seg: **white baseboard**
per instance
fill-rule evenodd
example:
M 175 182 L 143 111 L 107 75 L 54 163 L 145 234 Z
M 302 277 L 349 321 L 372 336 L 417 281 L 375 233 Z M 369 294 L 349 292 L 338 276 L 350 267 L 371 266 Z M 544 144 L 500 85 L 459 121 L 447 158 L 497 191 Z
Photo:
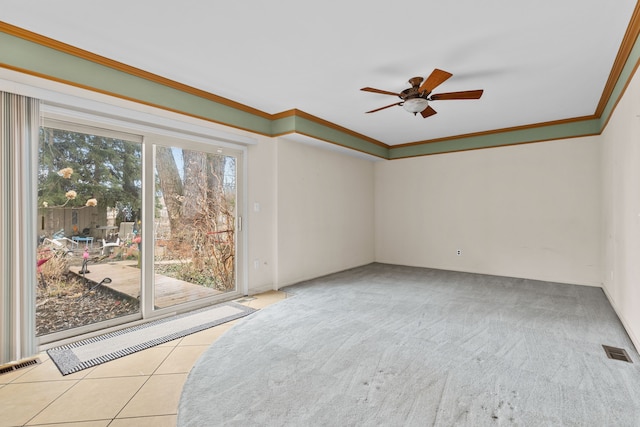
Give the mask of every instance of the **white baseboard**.
M 250 287 L 248 293 L 249 291 L 249 295 L 254 295 L 271 291 L 277 290 L 276 286 L 273 284 L 267 284 L 259 286 L 251 287 Z
M 601 286 L 604 292 L 606 297 L 610 303 L 621 322 L 624 328 L 631 340 L 636 350 L 636 351 L 640 352 L 640 341 L 635 334 L 629 323 L 621 312 L 616 305 L 614 300 L 608 292 L 605 286 Z

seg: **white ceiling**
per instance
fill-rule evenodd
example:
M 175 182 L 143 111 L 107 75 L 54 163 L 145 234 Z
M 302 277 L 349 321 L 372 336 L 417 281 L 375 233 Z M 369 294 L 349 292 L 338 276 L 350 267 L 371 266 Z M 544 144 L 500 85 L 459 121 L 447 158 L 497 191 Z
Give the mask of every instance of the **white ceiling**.
M 0 0 L 0 20 L 51 38 L 273 114 L 295 108 L 391 145 L 591 115 L 594 114 L 636 4 L 635 0 L 450 0 L 329 0 L 310 2 L 295 0 L 247 0 L 243 1 L 199 0 L 113 0 L 102 2 L 79 0 Z M 424 120 L 396 106 L 370 115 L 363 112 L 399 101 L 396 97 L 359 91 L 365 85 L 397 93 L 408 87 L 407 79 L 416 76 L 425 77 L 436 67 L 454 74 L 433 92 L 485 89 L 481 100 L 434 101 L 432 105 L 439 113 Z

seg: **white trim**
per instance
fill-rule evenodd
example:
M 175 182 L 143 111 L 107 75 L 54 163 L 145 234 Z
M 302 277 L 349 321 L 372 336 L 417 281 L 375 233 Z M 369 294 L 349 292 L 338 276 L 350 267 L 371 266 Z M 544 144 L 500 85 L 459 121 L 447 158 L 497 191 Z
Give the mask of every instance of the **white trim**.
M 96 127 L 108 127 L 122 131 L 138 134 L 153 134 L 173 138 L 187 138 L 209 144 L 233 146 L 239 145 L 256 144 L 256 140 L 229 134 L 223 134 L 212 129 L 175 120 L 139 113 L 134 110 L 120 109 L 116 112 L 111 106 L 98 104 L 93 106 L 94 110 L 83 108 L 78 108 L 76 103 L 73 107 L 47 102 L 41 107 L 44 115 L 55 119 L 62 120 L 71 118 L 80 122 L 90 124 Z M 82 103 L 77 97 L 74 102 Z
M 153 236 L 153 232 L 149 234 L 149 230 L 153 230 L 155 220 L 154 215 L 155 181 L 154 176 L 155 166 L 155 149 L 154 144 L 145 137 L 143 137 L 142 152 L 142 204 L 142 219 L 143 223 L 142 240 L 141 286 L 139 299 L 142 318 L 147 319 L 155 318 L 159 313 L 154 313 L 155 297 L 154 262 L 154 243 L 155 237 L 150 239 L 143 237 L 149 235 Z M 163 310 L 163 313 L 176 310 L 173 306 L 168 310 Z
M 622 311 L 616 306 L 615 301 L 611 296 L 608 291 L 606 286 L 602 286 L 603 291 L 605 295 L 617 316 L 621 322 L 631 341 L 634 346 L 636 351 L 640 352 L 640 340 L 635 336 L 631 327 L 630 323 L 626 321 Z
M 239 209 L 236 215 L 242 217 L 243 223 L 241 232 L 237 234 L 237 238 L 236 245 L 241 249 L 236 252 L 241 255 L 236 261 L 236 266 L 238 273 L 236 277 L 238 290 L 242 290 L 243 295 L 249 295 L 249 272 L 248 267 L 249 263 L 248 246 L 248 236 L 249 226 L 248 215 L 247 166 L 248 162 L 247 158 L 246 147 L 243 151 L 241 160 L 235 167 L 241 166 L 243 168 L 239 172 L 236 168 L 237 179 L 241 179 L 241 185 L 236 184 L 237 198 L 240 202 L 241 212 Z
M 130 142 L 141 143 L 143 139 L 141 135 L 134 134 L 126 132 L 112 130 L 108 128 L 91 125 L 83 124 L 83 121 L 70 121 L 66 117 L 58 119 L 49 115 L 43 118 L 41 125 L 48 128 L 61 129 L 72 132 L 86 134 L 91 134 L 112 139 L 117 139 Z

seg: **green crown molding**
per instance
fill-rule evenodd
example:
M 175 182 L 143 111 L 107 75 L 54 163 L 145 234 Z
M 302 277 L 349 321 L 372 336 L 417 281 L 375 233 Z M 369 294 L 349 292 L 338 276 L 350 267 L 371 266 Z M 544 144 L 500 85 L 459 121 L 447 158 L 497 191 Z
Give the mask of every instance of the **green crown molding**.
M 266 118 L 230 107 L 181 90 L 111 68 L 86 59 L 4 33 L 0 32 L 0 62 L 2 66 L 38 76 L 153 106 L 177 112 L 261 134 L 270 134 L 271 121 Z
M 284 117 L 274 119 L 272 127 L 272 132 L 273 136 L 277 136 L 295 133 L 311 137 L 385 159 L 389 159 L 389 146 L 337 126 L 329 124 L 315 117 L 300 111 L 294 110 Z
M 600 119 L 587 119 L 567 123 L 539 126 L 523 129 L 498 131 L 494 133 L 465 137 L 464 136 L 437 142 L 428 142 L 395 147 L 390 150 L 390 159 L 396 159 L 420 156 L 499 147 L 554 140 L 600 134 Z
M 603 131 L 615 108 L 618 102 L 622 97 L 629 83 L 633 77 L 640 63 L 640 35 L 635 41 L 629 55 L 626 60 L 606 105 L 600 118 L 600 131 Z
M 297 110 L 271 115 L 241 104 L 160 77 L 0 22 L 0 66 L 6 68 L 191 116 L 255 133 L 272 137 L 295 133 L 301 134 L 385 159 L 394 159 L 513 145 L 600 134 L 603 129 L 636 69 L 640 56 L 640 37 L 636 37 L 633 47 L 626 59 L 611 95 L 606 102 L 603 114 L 599 117 L 589 117 L 455 137 L 438 140 L 430 140 L 396 146 L 391 146 Z

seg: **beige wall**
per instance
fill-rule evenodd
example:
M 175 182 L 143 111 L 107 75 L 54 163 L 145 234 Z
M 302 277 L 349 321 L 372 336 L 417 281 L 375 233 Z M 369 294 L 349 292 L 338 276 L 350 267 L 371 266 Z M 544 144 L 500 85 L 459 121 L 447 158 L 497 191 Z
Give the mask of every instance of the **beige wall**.
M 604 270 L 603 278 L 605 291 L 621 320 L 624 324 L 636 347 L 640 350 L 640 96 L 640 75 L 636 73 L 614 113 L 601 137 L 602 144 L 603 196 L 602 202 L 603 216 Z
M 247 152 L 247 221 L 245 221 L 245 229 L 248 234 L 247 266 L 248 276 L 248 282 L 250 293 L 257 293 L 268 290 L 274 289 L 274 279 L 277 266 L 276 247 L 276 221 L 275 217 L 276 209 L 276 143 L 272 138 L 261 137 L 258 144 L 249 146 Z
M 376 260 L 380 262 L 581 284 L 601 285 L 600 250 L 600 170 L 598 137 L 589 137 L 542 143 L 448 154 L 376 163 Z
M 374 195 L 373 162 L 355 157 L 283 139 L 277 139 L 277 247 L 278 267 L 275 283 L 281 286 L 374 262 L 374 234 L 373 221 Z

